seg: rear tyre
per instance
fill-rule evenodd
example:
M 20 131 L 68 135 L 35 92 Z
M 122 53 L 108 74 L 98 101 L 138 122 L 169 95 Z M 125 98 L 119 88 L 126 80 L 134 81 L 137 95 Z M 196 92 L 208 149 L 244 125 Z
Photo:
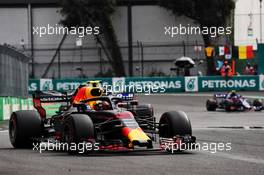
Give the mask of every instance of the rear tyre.
M 263 104 L 261 100 L 257 99 L 256 98 L 253 102 L 253 106 L 263 106 Z
M 14 148 L 31 148 L 33 147 L 33 143 L 35 143 L 34 138 L 40 137 L 41 133 L 42 127 L 41 117 L 40 117 L 39 113 L 33 110 L 30 110 L 26 111 L 17 111 L 12 113 L 9 122 L 9 136 L 11 143 L 12 144 Z
M 159 136 L 165 138 L 172 138 L 175 136 L 180 135 L 178 136 L 192 135 L 192 129 L 190 121 L 187 116 L 183 111 L 169 111 L 171 112 L 167 112 L 162 115 L 159 122 Z
M 212 99 L 208 99 L 206 102 L 206 107 L 207 111 L 216 111 L 217 105 L 217 104 L 216 100 Z
M 73 114 L 67 118 L 65 125 L 65 131 L 64 135 L 66 143 L 68 143 L 69 149 L 68 148 L 68 153 L 72 154 L 76 154 L 82 152 L 82 154 L 84 150 L 72 149 L 70 149 L 71 145 L 76 145 L 77 147 L 75 148 L 78 148 L 78 145 L 81 143 L 86 143 L 91 142 L 91 144 L 94 144 L 90 141 L 94 141 L 95 137 L 94 126 L 92 121 L 90 117 L 86 115 L 80 114 Z M 88 151 L 93 151 L 91 150 L 85 150 L 85 152 Z

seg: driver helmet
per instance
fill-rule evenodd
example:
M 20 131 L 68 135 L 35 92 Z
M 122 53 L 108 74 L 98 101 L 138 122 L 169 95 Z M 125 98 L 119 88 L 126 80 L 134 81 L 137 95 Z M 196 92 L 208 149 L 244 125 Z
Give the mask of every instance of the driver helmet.
M 107 102 L 105 101 L 101 101 L 99 100 L 95 102 L 93 108 L 95 108 L 93 109 L 97 111 L 100 110 L 109 110 L 110 108 L 110 104 Z
M 236 96 L 236 91 L 234 90 L 233 89 L 230 93 L 231 97 Z

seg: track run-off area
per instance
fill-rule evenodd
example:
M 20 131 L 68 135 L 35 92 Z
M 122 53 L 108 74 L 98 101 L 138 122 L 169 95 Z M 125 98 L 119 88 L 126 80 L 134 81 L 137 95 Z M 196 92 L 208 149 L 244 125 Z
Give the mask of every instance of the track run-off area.
M 166 111 L 179 110 L 185 111 L 191 121 L 193 129 L 193 135 L 197 137 L 197 143 L 203 144 L 214 145 L 211 143 L 221 143 L 225 144 L 230 143 L 231 149 L 214 151 L 210 150 L 195 150 L 178 153 L 172 155 L 166 152 L 133 152 L 111 153 L 96 153 L 81 155 L 69 155 L 65 152 L 51 151 L 44 151 L 42 154 L 35 150 L 28 150 L 24 149 L 18 150 L 13 149 L 10 143 L 7 130 L 8 129 L 7 122 L 0 123 L 0 174 L 7 175 L 19 174 L 24 175 L 68 174 L 80 175 L 95 174 L 99 175 L 110 174 L 149 174 L 153 175 L 158 174 L 202 174 L 245 174 L 264 175 L 264 112 L 256 112 L 252 111 L 246 112 L 227 112 L 219 110 L 214 112 L 207 112 L 205 106 L 205 101 L 213 95 L 209 93 L 190 94 L 144 95 L 137 96 L 140 103 L 151 103 L 154 107 L 155 115 L 158 121 L 161 115 Z M 263 98 L 264 94 L 256 92 L 241 93 L 248 98 Z

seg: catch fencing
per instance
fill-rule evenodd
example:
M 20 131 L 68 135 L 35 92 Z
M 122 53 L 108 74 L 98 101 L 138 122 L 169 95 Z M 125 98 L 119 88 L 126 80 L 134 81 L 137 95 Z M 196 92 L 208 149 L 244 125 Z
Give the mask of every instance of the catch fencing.
M 95 46 L 85 43 L 86 46 L 80 47 L 70 44 L 64 44 L 62 48 L 61 47 L 53 61 L 51 61 L 57 49 L 56 45 L 36 45 L 33 51 L 34 59 L 34 63 L 32 68 L 32 62 L 30 62 L 30 73 L 32 73 L 32 69 L 34 66 L 34 78 L 77 78 L 101 76 L 107 77 L 111 77 L 113 73 L 112 68 L 103 50 L 99 45 Z M 191 57 L 199 66 L 191 70 L 193 74 L 197 75 L 197 69 L 205 74 L 206 72 L 206 64 L 199 64 L 200 60 L 205 60 L 203 44 L 194 42 L 153 43 L 144 43 L 139 41 L 133 43 L 133 72 L 134 76 L 165 76 L 174 75 L 177 73 L 170 68 L 175 68 L 174 61 L 178 58 L 185 56 Z M 128 53 L 128 45 L 120 43 L 120 49 L 123 59 L 126 74 L 128 75 L 129 66 Z M 27 45 L 23 53 L 30 55 L 31 51 Z
M 0 45 L 0 80 L 1 84 L 0 89 L 0 97 L 2 96 L 6 96 L 17 97 L 26 98 L 28 95 L 28 66 L 29 58 L 15 49 L 10 47 L 6 45 Z

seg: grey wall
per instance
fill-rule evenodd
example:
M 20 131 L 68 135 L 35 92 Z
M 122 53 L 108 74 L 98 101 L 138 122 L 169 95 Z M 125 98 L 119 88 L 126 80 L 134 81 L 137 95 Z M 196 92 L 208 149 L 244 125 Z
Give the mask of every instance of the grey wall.
M 20 40 L 23 39 L 25 40 L 25 43 L 28 43 L 28 22 L 27 9 L 25 8 L 0 8 L 0 25 L 1 23 L 0 32 L 0 44 L 8 43 L 8 44 L 12 45 L 16 45 L 20 44 Z
M 173 38 L 164 35 L 165 30 L 164 29 L 165 26 L 177 26 L 180 24 L 185 25 L 189 24 L 193 26 L 197 25 L 191 20 L 185 17 L 175 17 L 165 10 L 157 6 L 133 6 L 132 9 L 133 17 L 133 39 L 135 47 L 134 50 L 134 67 L 139 66 L 140 53 L 137 47 L 137 41 L 143 42 L 144 45 L 157 45 L 154 47 L 148 47 L 144 48 L 145 72 L 146 75 L 155 69 L 169 74 L 174 59 L 183 55 L 183 48 L 180 44 L 183 42 L 194 44 L 196 40 L 199 43 L 203 43 L 201 35 L 179 35 Z M 27 48 L 29 47 L 28 16 L 26 8 L 9 8 L 0 8 L 0 20 L 1 24 L 0 31 L 0 43 L 7 43 L 21 48 L 20 43 L 21 38 L 25 39 L 25 44 Z M 62 76 L 69 77 L 76 77 L 80 72 L 75 70 L 82 65 L 85 69 L 85 74 L 88 76 L 92 76 L 99 72 L 99 58 L 97 49 L 83 51 L 83 62 L 85 63 L 80 64 L 80 50 L 75 46 L 76 36 L 68 36 L 62 48 L 71 48 L 71 50 L 61 52 L 62 69 Z M 40 77 L 43 73 L 47 65 L 50 61 L 63 35 L 44 36 L 40 37 L 35 34 L 33 40 L 35 49 L 34 54 L 36 65 L 35 73 L 37 77 Z M 62 17 L 58 12 L 59 8 L 33 8 L 32 12 L 33 16 L 33 26 L 40 26 L 57 25 Z M 113 21 L 119 42 L 121 46 L 127 46 L 127 7 L 119 7 L 113 17 Z M 96 47 L 96 43 L 94 41 L 92 36 L 86 36 L 84 40 L 84 47 Z M 186 55 L 194 58 L 196 57 L 193 46 L 186 47 Z M 48 74 L 49 77 L 58 75 L 56 63 Z M 128 59 L 127 49 L 123 48 L 122 53 L 125 61 L 126 71 L 128 68 L 126 60 Z M 171 45 L 173 44 L 179 46 L 171 47 L 161 47 L 157 46 L 165 44 Z M 104 70 L 110 68 L 108 64 L 103 65 Z M 53 48 L 53 50 L 41 50 L 41 49 Z M 103 60 L 107 61 L 103 53 Z M 135 75 L 140 74 L 141 73 L 135 71 Z M 198 57 L 203 57 L 203 53 Z

